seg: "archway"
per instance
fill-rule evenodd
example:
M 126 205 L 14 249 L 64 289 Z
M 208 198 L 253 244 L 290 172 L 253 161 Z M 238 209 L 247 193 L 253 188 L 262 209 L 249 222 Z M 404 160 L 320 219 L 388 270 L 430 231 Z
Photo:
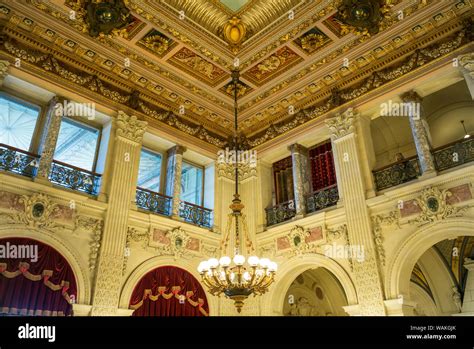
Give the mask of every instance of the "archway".
M 290 316 L 345 316 L 346 314 L 343 307 L 347 306 L 347 300 L 343 288 L 331 272 L 324 268 L 308 269 L 296 277 L 286 294 L 282 310 L 283 315 Z
M 57 235 L 49 231 L 42 229 L 38 229 L 17 225 L 8 224 L 0 226 L 0 239 L 7 238 L 26 238 L 33 239 L 50 246 L 56 250 L 59 254 L 63 256 L 70 266 L 75 276 L 77 290 L 76 299 L 76 304 L 90 304 L 91 290 L 91 281 L 89 276 L 87 260 L 83 259 L 81 255 L 72 247 L 62 239 L 58 238 Z
M 72 304 L 76 302 L 77 292 L 76 278 L 72 269 L 65 257 L 52 247 L 37 240 L 29 238 L 8 237 L 0 239 L 0 313 L 10 315 L 49 316 L 72 316 Z
M 449 219 L 424 226 L 404 240 L 391 259 L 388 266 L 385 283 L 385 291 L 388 299 L 395 299 L 401 296 L 410 298 L 410 281 L 412 273 L 417 263 L 426 252 L 436 244 L 444 240 L 454 239 L 460 236 L 474 236 L 474 220 L 466 218 L 458 218 L 454 219 Z
M 133 316 L 209 316 L 209 306 L 205 292 L 198 280 L 190 273 L 186 270 L 173 265 L 167 265 L 154 268 L 141 277 L 134 287 L 129 300 L 129 308 L 134 310 Z
M 297 256 L 289 259 L 280 265 L 275 284 L 271 286 L 270 291 L 263 299 L 263 308 L 266 315 L 283 315 L 283 306 L 287 300 L 287 292 L 297 276 L 309 270 L 320 268 L 327 270 L 335 279 L 340 286 L 345 296 L 348 305 L 354 305 L 358 304 L 356 290 L 354 284 L 346 270 L 339 264 L 335 261 L 320 254 L 307 254 L 303 256 Z

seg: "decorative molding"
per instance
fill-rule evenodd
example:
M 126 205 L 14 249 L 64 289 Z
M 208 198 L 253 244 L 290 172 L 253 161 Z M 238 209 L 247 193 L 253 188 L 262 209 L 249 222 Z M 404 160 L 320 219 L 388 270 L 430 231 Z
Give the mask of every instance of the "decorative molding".
M 400 216 L 400 212 L 398 209 L 387 214 L 382 214 L 371 217 L 372 223 L 373 233 L 373 237 L 378 257 L 380 262 L 382 266 L 385 266 L 386 260 L 386 256 L 384 244 L 384 238 L 382 232 L 382 224 L 390 225 L 395 224 L 400 228 L 400 222 L 399 224 Z
M 340 239 L 343 239 L 344 244 L 347 245 L 349 244 L 348 233 L 346 224 L 343 224 L 333 229 L 326 227 L 325 228 L 326 235 L 327 239 L 327 242 L 330 243 Z
M 128 116 L 124 111 L 118 111 L 116 122 L 117 128 L 117 135 L 121 137 L 127 138 L 127 139 L 137 143 L 141 143 L 144 134 L 147 126 L 147 122 L 138 120 L 135 115 Z
M 342 113 L 337 113 L 335 117 L 325 121 L 331 133 L 331 136 L 333 140 L 341 138 L 354 132 L 355 128 L 354 121 L 355 123 L 355 117 L 353 108 L 350 108 Z
M 3 81 L 8 74 L 9 73 L 9 69 L 10 63 L 6 60 L 0 60 L 0 87 L 3 83 Z
M 467 73 L 473 80 L 474 78 L 474 52 L 471 52 L 466 54 L 458 56 L 458 58 L 457 59 L 460 65 Z
M 103 222 L 102 220 L 80 215 L 76 215 L 75 217 L 73 234 L 77 236 L 79 232 L 84 231 L 91 234 L 91 241 L 89 245 L 90 249 L 89 254 L 89 269 L 93 274 L 96 268 L 100 249 L 102 238 L 103 226 Z
M 306 253 L 310 250 L 310 245 L 306 241 L 310 234 L 308 230 L 305 230 L 302 226 L 298 226 L 293 227 L 289 233 L 288 237 L 293 255 L 300 255 Z
M 417 204 L 421 208 L 421 213 L 414 219 L 409 221 L 409 223 L 413 223 L 420 226 L 453 217 L 461 217 L 468 208 L 472 207 L 472 205 L 467 205 L 459 207 L 451 205 L 447 201 L 448 197 L 452 196 L 452 193 L 447 189 L 441 190 L 436 187 L 425 187 L 420 196 L 415 199 Z
M 222 177 L 226 178 L 230 180 L 235 180 L 235 165 L 217 161 L 216 164 L 217 173 L 218 177 Z M 238 169 L 239 181 L 242 181 L 252 177 L 257 177 L 257 168 L 255 165 L 247 163 L 238 163 Z

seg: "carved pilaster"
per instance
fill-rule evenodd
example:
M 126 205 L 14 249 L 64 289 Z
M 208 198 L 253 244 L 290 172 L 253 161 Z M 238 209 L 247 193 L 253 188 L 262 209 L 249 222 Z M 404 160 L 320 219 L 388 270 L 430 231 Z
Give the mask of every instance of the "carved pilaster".
M 472 98 L 474 101 L 474 52 L 473 52 L 461 55 L 457 57 L 457 59 L 460 70 L 464 77 Z
M 55 96 L 50 100 L 46 114 L 45 123 L 41 139 L 39 150 L 40 159 L 37 176 L 40 181 L 48 181 L 48 179 L 52 164 L 62 118 L 62 114 L 56 109 L 56 105 L 63 102 L 63 98 Z
M 435 166 L 433 157 L 431 153 L 430 137 L 429 134 L 428 125 L 423 117 L 423 112 L 421 106 L 422 98 L 414 91 L 409 91 L 400 96 L 404 103 L 410 103 L 409 112 L 410 115 L 408 115 L 411 129 L 415 144 L 422 174 L 435 174 Z
M 297 218 L 304 216 L 306 212 L 306 202 L 305 198 L 307 194 L 309 194 L 311 190 L 310 187 L 309 164 L 308 153 L 308 149 L 296 143 L 289 146 L 288 148 L 291 152 L 292 159 L 293 181 L 295 203 L 296 215 Z
M 0 88 L 3 84 L 3 82 L 5 78 L 8 74 L 8 72 L 10 64 L 8 61 L 4 60 L 0 60 Z
M 131 188 L 130 183 L 136 182 L 142 139 L 147 123 L 142 121 L 138 121 L 136 117 L 119 112 L 115 125 L 116 129 L 112 165 L 113 166 L 109 180 L 110 186 L 110 191 L 108 203 L 108 208 L 105 219 L 99 258 L 93 301 L 92 315 L 117 315 L 122 277 L 122 272 L 128 228 L 128 217 L 131 201 L 135 193 L 123 188 Z
M 179 216 L 180 197 L 181 191 L 181 181 L 182 163 L 183 155 L 186 150 L 186 148 L 177 144 L 176 146 L 168 150 L 167 159 L 166 191 L 166 195 L 173 197 L 172 198 L 172 218 L 178 218 Z
M 461 311 L 463 313 L 467 313 L 470 315 L 474 314 L 474 260 L 470 259 L 471 258 L 466 258 L 464 262 L 464 266 L 468 271 L 464 292 L 464 296 Z
M 334 118 L 326 121 L 327 125 L 331 131 L 333 150 L 335 156 L 336 168 L 339 172 L 338 183 L 339 192 L 345 198 L 344 207 L 346 215 L 348 238 L 350 245 L 357 247 L 364 251 L 364 259 L 354 261 L 353 267 L 359 303 L 360 315 L 385 315 L 385 310 L 383 300 L 383 293 L 374 242 L 372 238 L 369 212 L 366 203 L 366 189 L 364 185 L 363 174 L 360 162 L 357 139 L 355 132 L 353 110 L 350 109 Z

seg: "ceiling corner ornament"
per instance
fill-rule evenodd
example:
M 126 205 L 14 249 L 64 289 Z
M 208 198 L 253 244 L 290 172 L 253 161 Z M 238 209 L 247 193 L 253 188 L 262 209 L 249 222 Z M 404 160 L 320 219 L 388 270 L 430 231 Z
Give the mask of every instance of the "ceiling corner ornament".
M 223 29 L 223 35 L 225 39 L 231 46 L 234 53 L 238 52 L 241 44 L 245 38 L 247 32 L 246 27 L 239 17 L 233 16 L 228 22 L 224 24 Z
M 452 196 L 452 193 L 447 189 L 441 190 L 436 187 L 426 187 L 418 198 L 415 199 L 416 203 L 421 208 L 421 213 L 414 220 L 410 220 L 409 223 L 414 223 L 418 226 L 420 226 L 453 217 L 461 217 L 464 213 L 470 206 L 468 205 L 461 207 L 456 207 L 448 203 L 448 198 Z
M 140 143 L 145 132 L 146 127 L 148 122 L 138 120 L 138 119 L 135 115 L 130 116 L 122 111 L 119 111 L 116 122 L 117 124 L 117 135 L 128 139 L 134 142 Z
M 344 0 L 338 11 L 340 17 L 343 23 L 341 29 L 341 34 L 353 33 L 357 35 L 367 37 L 378 33 L 390 20 L 390 10 L 393 5 L 391 4 L 391 0 Z
M 333 139 L 338 139 L 350 134 L 355 131 L 355 124 L 354 126 L 355 117 L 353 108 L 348 108 L 345 112 L 341 113 L 337 113 L 335 117 L 326 120 L 326 124 L 330 131 Z
M 127 34 L 125 28 L 131 21 L 130 11 L 126 6 L 123 0 L 77 0 L 74 2 L 69 2 L 72 8 L 77 11 L 77 17 L 85 21 L 90 36 L 94 37 L 110 35 L 117 35 L 125 38 Z

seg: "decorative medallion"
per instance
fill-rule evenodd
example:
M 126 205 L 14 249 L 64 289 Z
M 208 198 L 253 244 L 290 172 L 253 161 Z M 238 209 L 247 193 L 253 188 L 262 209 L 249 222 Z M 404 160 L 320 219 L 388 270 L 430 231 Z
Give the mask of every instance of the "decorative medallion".
M 231 45 L 231 48 L 234 53 L 238 52 L 240 45 L 245 38 L 246 32 L 246 28 L 240 18 L 233 16 L 228 22 L 224 24 L 222 31 L 223 36 L 227 42 Z
M 317 28 L 313 28 L 294 41 L 294 43 L 304 50 L 307 54 L 311 54 L 318 51 L 327 44 L 332 41 L 326 35 Z
M 139 45 L 145 48 L 154 53 L 160 57 L 162 57 L 174 47 L 178 44 L 172 40 L 156 30 L 153 29 L 141 39 L 138 42 Z
M 113 31 L 117 31 L 129 25 L 132 20 L 129 9 L 124 4 L 123 0 L 111 0 L 103 2 L 95 1 L 85 1 L 85 7 L 87 14 L 85 18 L 89 28 L 89 33 L 92 37 L 96 37 L 101 34 L 106 35 L 110 35 Z
M 342 30 L 342 34 L 348 33 L 350 32 L 359 35 L 368 36 L 376 34 L 380 31 L 383 21 L 390 18 L 389 12 L 391 7 L 390 0 L 344 0 L 338 11 L 339 18 L 343 21 Z
M 253 89 L 242 81 L 239 81 L 237 86 L 238 90 L 238 94 L 237 94 L 239 98 L 244 96 L 252 91 L 253 91 Z M 234 95 L 234 85 L 232 81 L 231 81 L 225 85 L 221 88 L 220 87 L 220 91 L 231 97 L 235 96 Z

